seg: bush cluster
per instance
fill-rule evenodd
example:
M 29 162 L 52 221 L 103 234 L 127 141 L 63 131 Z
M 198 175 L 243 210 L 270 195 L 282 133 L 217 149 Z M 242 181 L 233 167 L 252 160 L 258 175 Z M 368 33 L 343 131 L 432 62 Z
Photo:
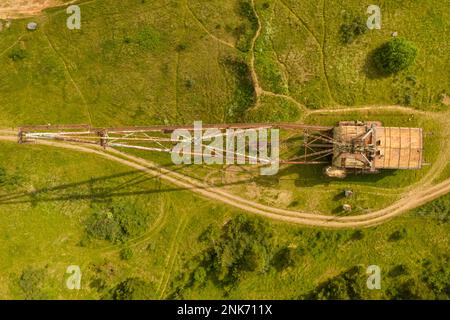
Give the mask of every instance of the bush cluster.
M 345 44 L 350 44 L 354 42 L 356 38 L 362 35 L 367 32 L 367 27 L 363 18 L 358 16 L 359 17 L 354 17 L 352 20 L 341 25 L 340 30 L 341 41 Z
M 149 221 L 149 216 L 147 213 L 140 210 L 133 203 L 113 205 L 106 209 L 95 212 L 88 220 L 86 224 L 86 232 L 89 238 L 104 240 L 106 240 L 114 243 L 123 242 L 130 238 L 137 236 L 147 229 Z

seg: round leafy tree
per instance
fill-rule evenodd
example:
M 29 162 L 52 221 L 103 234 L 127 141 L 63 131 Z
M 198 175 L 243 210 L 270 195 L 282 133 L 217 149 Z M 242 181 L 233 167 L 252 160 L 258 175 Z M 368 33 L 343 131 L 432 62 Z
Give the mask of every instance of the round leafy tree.
M 412 64 L 417 56 L 418 50 L 413 44 L 408 41 L 404 39 L 399 38 L 395 38 L 390 41 L 386 43 L 376 50 L 374 56 L 374 60 L 376 65 L 379 70 L 386 74 L 391 74 L 396 73 L 406 68 Z

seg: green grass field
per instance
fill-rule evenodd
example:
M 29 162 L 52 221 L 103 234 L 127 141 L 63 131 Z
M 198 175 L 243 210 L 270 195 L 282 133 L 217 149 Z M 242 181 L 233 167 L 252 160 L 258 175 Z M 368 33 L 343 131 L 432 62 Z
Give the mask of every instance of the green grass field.
M 222 2 L 189 1 L 180 3 L 98 0 L 82 4 L 82 30 L 69 30 L 65 27 L 66 13 L 61 9 L 49 9 L 44 16 L 33 19 L 40 23 L 39 31 L 31 33 L 23 29 L 27 20 L 18 20 L 0 34 L 0 80 L 2 112 L 0 126 L 15 126 L 26 123 L 91 123 L 98 125 L 165 123 L 188 123 L 200 119 L 206 122 L 242 121 L 254 103 L 244 66 L 250 62 L 248 47 L 255 29 L 255 14 L 242 1 Z M 289 95 L 309 108 L 337 105 L 405 104 L 405 95 L 409 104 L 427 110 L 439 107 L 442 93 L 449 94 L 448 57 L 448 14 L 445 4 L 438 1 L 419 2 L 411 1 L 403 7 L 388 1 L 382 5 L 383 25 L 382 30 L 367 32 L 349 45 L 340 44 L 339 30 L 347 15 L 365 16 L 366 3 L 358 1 L 335 2 L 326 0 L 324 6 L 312 2 L 270 1 L 256 1 L 256 8 L 262 24 L 261 34 L 255 44 L 255 66 L 263 89 Z M 415 65 L 397 75 L 385 78 L 378 78 L 366 61 L 373 49 L 390 39 L 393 31 L 415 43 L 420 52 Z M 295 120 L 299 115 L 284 103 L 269 102 L 273 107 L 251 112 L 250 119 L 268 119 Z M 10 57 L 12 50 L 24 50 L 26 57 L 14 62 Z
M 194 265 L 195 257 L 203 251 L 205 245 L 197 239 L 210 224 L 220 226 L 240 212 L 225 206 L 219 206 L 194 196 L 187 190 L 177 190 L 154 179 L 97 157 L 40 146 L 17 146 L 11 143 L 1 143 L 3 152 L 0 161 L 0 166 L 3 170 L 2 181 L 9 182 L 7 186 L 2 182 L 0 226 L 2 231 L 0 266 L 1 281 L 0 294 L 2 298 L 25 298 L 27 293 L 19 283 L 25 270 L 44 270 L 44 277 L 28 298 L 101 298 L 119 282 L 130 276 L 142 278 L 153 283 L 155 287 L 154 298 L 169 297 L 176 286 L 172 284 L 179 275 L 187 272 Z M 359 233 L 354 230 L 340 231 L 319 230 L 266 221 L 272 233 L 271 254 L 286 246 L 297 248 L 301 253 L 300 261 L 295 266 L 280 271 L 270 265 L 264 271 L 244 273 L 236 286 L 226 292 L 212 282 L 182 291 L 185 298 L 258 298 L 295 299 L 310 292 L 318 284 L 355 265 L 379 264 L 383 272 L 383 289 L 379 291 L 365 291 L 368 298 L 386 297 L 387 290 L 400 280 L 387 275 L 388 271 L 398 265 L 405 265 L 409 272 L 399 279 L 410 278 L 421 284 L 422 265 L 426 258 L 436 265 L 448 250 L 448 195 L 434 209 L 430 206 L 412 212 L 381 226 L 363 230 Z M 87 244 L 80 243 L 85 236 L 85 225 L 90 216 L 101 208 L 108 207 L 112 203 L 133 204 L 139 212 L 150 214 L 150 220 L 145 231 L 121 244 L 97 240 Z M 83 273 L 81 291 L 69 291 L 65 286 L 67 267 L 72 264 L 79 265 Z M 120 249 L 130 247 L 134 254 L 129 261 L 120 260 Z M 419 285 L 421 297 L 434 298 L 433 294 L 425 284 Z M 406 235 L 400 239 L 392 240 L 392 234 L 404 228 Z M 103 286 L 96 285 L 100 278 L 105 282 Z
M 441 154 L 446 139 L 444 95 L 450 96 L 449 1 L 381 1 L 382 29 L 365 32 L 348 45 L 341 42 L 341 25 L 357 16 L 365 19 L 369 1 L 334 1 L 255 0 L 255 8 L 249 0 L 218 1 L 194 0 L 184 1 L 94 0 L 79 2 L 82 13 L 82 30 L 68 30 L 65 26 L 67 17 L 64 8 L 47 9 L 41 16 L 13 21 L 10 28 L 0 31 L 0 129 L 29 124 L 54 124 L 85 123 L 97 126 L 180 124 L 201 120 L 206 123 L 292 121 L 330 125 L 342 120 L 379 120 L 390 126 L 423 127 L 425 134 L 425 161 L 430 164 L 419 171 L 390 171 L 368 176 L 356 175 L 340 181 L 323 178 L 321 166 L 286 166 L 274 177 L 262 178 L 249 168 L 195 167 L 175 168 L 182 173 L 210 182 L 224 180 L 234 182 L 227 190 L 249 199 L 276 207 L 339 215 L 343 204 L 349 202 L 358 214 L 385 207 L 399 198 L 402 192 L 426 177 Z M 448 195 L 382 225 L 368 229 L 335 231 L 264 221 L 272 235 L 265 248 L 266 262 L 261 269 L 242 272 L 232 285 L 218 281 L 214 270 L 198 271 L 208 246 L 198 238 L 212 225 L 219 228 L 244 212 L 199 197 L 190 192 L 98 157 L 48 147 L 1 142 L 0 149 L 0 299 L 89 299 L 110 298 L 117 286 L 130 277 L 142 279 L 152 287 L 147 298 L 301 299 L 307 296 L 324 297 L 315 291 L 328 285 L 354 266 L 380 265 L 382 272 L 382 289 L 373 291 L 365 289 L 357 297 L 367 299 L 419 298 L 448 299 L 449 201 Z M 375 70 L 371 56 L 374 50 L 392 37 L 392 31 L 415 44 L 419 50 L 415 64 L 395 75 L 384 77 Z M 68 265 L 80 265 L 82 272 L 82 290 L 68 290 L 65 285 Z M 294 249 L 298 258 L 292 266 L 280 269 L 275 262 L 284 248 Z M 372 110 L 327 114 L 306 112 L 345 106 L 354 107 L 372 105 Z M 431 112 L 426 114 L 379 110 L 377 106 L 397 104 Z M 97 215 L 109 220 L 110 226 L 94 236 L 87 231 Z M 140 156 L 161 164 L 173 166 L 167 156 L 136 152 Z M 266 93 L 258 97 L 252 79 L 252 56 L 259 84 Z M 449 164 L 435 177 L 435 183 L 449 179 Z M 347 187 L 355 191 L 355 196 L 347 201 L 340 196 Z M 30 33 L 25 27 L 28 21 L 38 21 L 39 29 Z M 359 276 L 356 285 L 365 287 L 366 276 Z M 112 233 L 121 235 L 120 240 L 107 240 Z M 146 217 L 144 222 L 136 220 L 136 213 Z M 123 207 L 132 208 L 133 212 L 121 212 Z M 261 33 L 255 38 L 260 19 Z

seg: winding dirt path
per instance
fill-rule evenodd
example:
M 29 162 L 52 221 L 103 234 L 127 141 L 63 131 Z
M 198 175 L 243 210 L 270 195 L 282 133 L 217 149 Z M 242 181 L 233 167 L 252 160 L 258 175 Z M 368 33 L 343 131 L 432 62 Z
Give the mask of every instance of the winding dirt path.
M 417 188 L 405 193 L 400 200 L 385 208 L 371 213 L 355 216 L 330 216 L 270 207 L 240 197 L 229 193 L 217 187 L 207 185 L 200 181 L 169 170 L 149 161 L 112 149 L 105 150 L 96 146 L 88 147 L 62 142 L 39 140 L 36 144 L 62 148 L 98 155 L 102 157 L 144 172 L 152 176 L 160 178 L 173 185 L 187 189 L 209 199 L 221 202 L 239 209 L 275 220 L 303 225 L 333 228 L 345 228 L 368 227 L 377 225 L 403 213 L 424 204 L 450 192 L 450 178 L 436 185 L 431 185 L 421 189 Z M 16 143 L 17 139 L 15 136 L 6 135 L 0 136 L 0 140 Z

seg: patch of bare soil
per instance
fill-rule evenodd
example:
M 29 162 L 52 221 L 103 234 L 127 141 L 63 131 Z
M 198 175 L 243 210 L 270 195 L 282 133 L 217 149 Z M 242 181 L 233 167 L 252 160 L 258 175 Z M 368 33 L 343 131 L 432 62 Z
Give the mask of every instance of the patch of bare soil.
M 75 2 L 74 1 L 64 0 L 0 0 L 0 19 L 8 19 L 21 18 L 36 15 L 40 13 L 47 8 L 61 5 L 65 3 Z
M 442 103 L 448 106 L 450 106 L 450 96 L 449 96 L 445 94 L 444 94 L 442 98 Z

